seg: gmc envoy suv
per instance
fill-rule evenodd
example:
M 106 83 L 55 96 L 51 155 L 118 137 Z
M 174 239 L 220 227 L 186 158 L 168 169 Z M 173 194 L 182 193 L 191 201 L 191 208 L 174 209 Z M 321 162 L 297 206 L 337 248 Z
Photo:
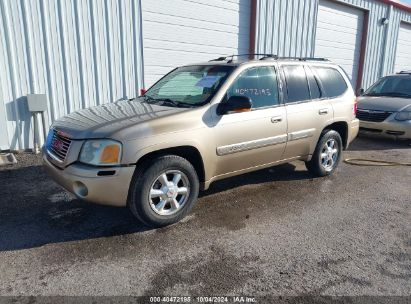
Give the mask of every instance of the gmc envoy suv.
M 356 98 L 346 73 L 338 66 L 324 59 L 308 58 L 282 58 L 272 55 L 266 55 L 258 60 L 234 60 L 234 56 L 222 57 L 206 63 L 183 66 L 175 69 L 162 78 L 140 97 L 102 105 L 74 112 L 54 122 L 50 129 L 43 151 L 43 160 L 46 169 L 53 179 L 78 198 L 97 203 L 118 206 L 127 206 L 140 221 L 150 226 L 159 227 L 177 222 L 187 214 L 196 202 L 199 191 L 207 189 L 213 181 L 296 160 L 304 160 L 308 170 L 315 176 L 324 176 L 332 174 L 340 162 L 342 152 L 357 135 L 360 123 L 356 117 Z

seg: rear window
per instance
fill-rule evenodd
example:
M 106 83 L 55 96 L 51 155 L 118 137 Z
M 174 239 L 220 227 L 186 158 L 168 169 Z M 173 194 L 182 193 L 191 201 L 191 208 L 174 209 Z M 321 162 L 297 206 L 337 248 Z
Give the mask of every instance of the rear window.
M 287 89 L 286 92 L 286 102 L 289 103 L 310 100 L 310 93 L 307 80 L 306 74 L 304 69 L 302 65 L 292 65 L 288 66 L 283 66 L 283 69 L 285 77 Z
M 325 96 L 331 98 L 339 96 L 345 93 L 348 88 L 347 84 L 344 79 L 342 75 L 337 70 L 333 68 L 321 67 L 311 67 L 315 72 L 318 76 L 321 82 L 325 92 Z

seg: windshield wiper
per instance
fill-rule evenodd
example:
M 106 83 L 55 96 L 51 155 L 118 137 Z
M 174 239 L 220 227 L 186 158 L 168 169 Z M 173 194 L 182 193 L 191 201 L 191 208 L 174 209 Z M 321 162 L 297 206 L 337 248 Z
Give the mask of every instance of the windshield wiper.
M 380 93 L 370 93 L 363 95 L 366 96 L 383 96 L 396 97 L 400 97 L 411 98 L 411 94 L 396 92 L 384 92 Z
M 154 99 L 157 101 L 162 102 L 162 105 L 169 105 L 177 107 L 193 107 L 194 105 L 190 103 L 183 102 L 174 100 L 167 98 L 163 98 L 165 99 L 158 98 L 160 99 Z
M 400 93 L 396 92 L 395 94 L 394 92 L 391 94 L 389 95 L 395 96 L 409 98 L 411 98 L 411 94 L 404 93 Z
M 154 98 L 147 95 L 146 95 L 141 96 L 145 99 L 143 100 L 146 101 L 148 103 L 154 103 L 158 100 Z
M 174 100 L 167 98 L 154 98 L 150 96 L 146 95 L 143 96 L 145 101 L 146 102 L 150 104 L 157 104 L 176 107 L 194 107 L 195 105 L 188 103 Z

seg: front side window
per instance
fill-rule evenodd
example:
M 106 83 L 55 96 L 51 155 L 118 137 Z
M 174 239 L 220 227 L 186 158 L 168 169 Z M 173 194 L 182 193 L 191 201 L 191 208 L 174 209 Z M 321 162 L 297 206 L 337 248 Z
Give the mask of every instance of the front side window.
M 323 67 L 311 67 L 318 76 L 325 91 L 326 97 L 331 98 L 339 96 L 345 93 L 348 88 L 347 84 L 340 72 L 333 68 Z
M 303 65 L 290 65 L 288 66 L 283 66 L 283 68 L 286 84 L 286 102 L 289 103 L 297 102 L 306 101 L 311 99 L 306 74 Z
M 252 103 L 252 109 L 267 107 L 277 105 L 279 104 L 279 99 L 277 77 L 276 71 L 274 67 L 255 67 L 257 68 L 252 68 L 245 71 L 235 80 L 228 90 L 225 99 L 226 100 L 232 96 L 245 96 L 249 97 Z
M 202 105 L 210 101 L 213 96 L 235 67 L 231 66 L 209 65 L 200 65 L 198 66 L 187 66 L 178 68 L 171 72 L 155 84 L 146 92 L 144 96 L 147 102 L 156 103 L 172 106 L 197 106 Z
M 381 79 L 374 84 L 371 88 L 366 91 L 364 95 L 369 96 L 387 96 L 398 97 L 411 98 L 411 77 L 395 76 L 388 76 L 390 77 L 385 77 Z

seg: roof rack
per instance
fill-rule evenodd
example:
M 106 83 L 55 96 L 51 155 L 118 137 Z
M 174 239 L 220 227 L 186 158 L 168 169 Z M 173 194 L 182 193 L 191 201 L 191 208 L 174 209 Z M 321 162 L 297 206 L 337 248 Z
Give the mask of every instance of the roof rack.
M 226 61 L 229 63 L 233 62 L 234 57 L 253 56 L 264 56 L 258 60 L 266 60 L 270 59 L 275 60 L 288 60 L 309 61 L 329 61 L 329 60 L 325 58 L 307 57 L 281 57 L 277 55 L 272 54 L 258 53 L 251 53 L 249 54 L 243 54 L 231 55 L 225 56 L 210 60 L 210 62 L 215 61 Z
M 248 53 L 246 54 L 236 54 L 225 56 L 219 57 L 215 59 L 210 60 L 209 62 L 216 61 L 228 61 L 229 63 L 233 61 L 234 57 L 254 56 L 261 56 L 270 57 L 276 56 L 271 54 L 252 53 Z
M 328 61 L 330 60 L 326 58 L 314 57 L 280 57 L 276 55 L 270 55 L 272 56 L 268 56 L 260 58 L 259 60 L 275 59 L 276 60 L 289 60 L 306 61 Z
M 409 71 L 402 71 L 396 74 L 410 74 L 411 76 L 411 70 L 407 70 Z

